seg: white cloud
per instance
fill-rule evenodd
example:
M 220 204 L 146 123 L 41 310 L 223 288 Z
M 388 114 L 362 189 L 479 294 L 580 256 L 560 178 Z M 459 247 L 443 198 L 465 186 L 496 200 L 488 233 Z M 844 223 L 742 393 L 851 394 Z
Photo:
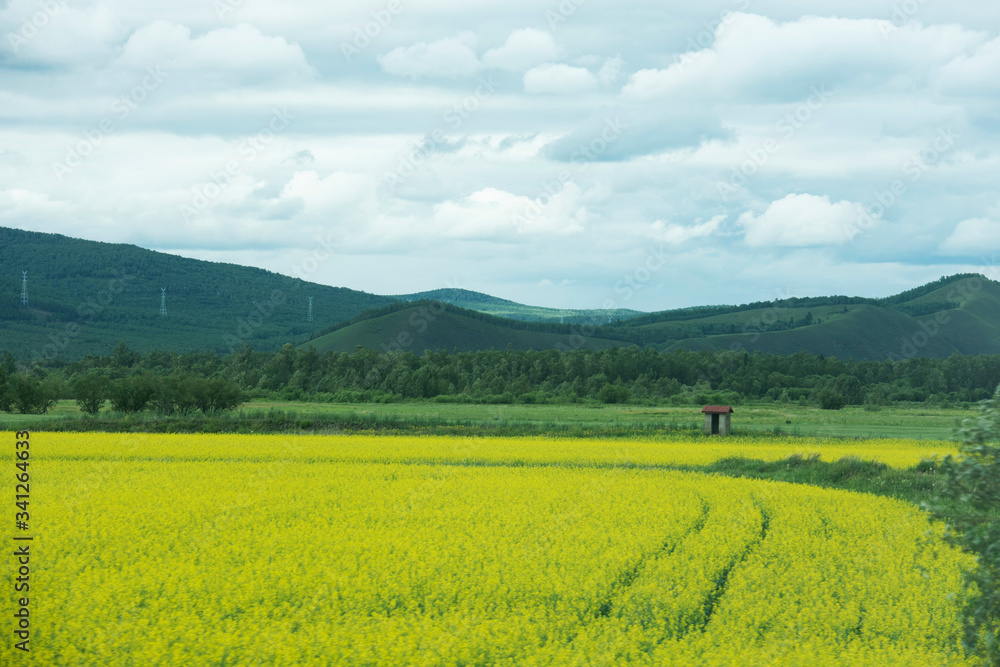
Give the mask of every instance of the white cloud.
M 10 224 L 16 223 L 20 221 L 39 220 L 57 213 L 65 212 L 68 207 L 58 202 L 51 200 L 47 194 L 40 192 L 17 188 L 0 190 L 0 220 Z
M 184 80 L 211 78 L 231 86 L 239 84 L 280 79 L 286 82 L 291 78 L 307 78 L 311 73 L 311 69 L 301 48 L 282 37 L 265 36 L 254 26 L 243 24 L 230 28 L 221 28 L 193 38 L 189 27 L 165 21 L 156 21 L 135 31 L 129 38 L 115 64 L 120 68 L 142 70 L 151 66 L 161 66 L 169 73 L 181 72 L 185 75 Z
M 984 252 L 991 252 L 1000 249 L 1000 222 L 984 218 L 974 218 L 960 221 L 948 238 L 941 244 L 941 250 L 944 254 L 955 255 L 973 255 Z
M 378 56 L 377 61 L 385 72 L 396 75 L 415 78 L 426 77 L 461 77 L 475 75 L 482 67 L 474 50 L 476 43 L 475 35 L 470 32 L 464 32 L 455 36 L 432 42 L 421 42 L 408 47 L 399 47 L 386 54 Z
M 812 86 L 838 87 L 846 85 L 863 90 L 876 88 L 883 92 L 889 87 L 902 91 L 912 89 L 914 83 L 926 79 L 930 68 L 940 67 L 983 42 L 984 34 L 953 25 L 923 27 L 910 24 L 893 32 L 890 40 L 881 37 L 885 21 L 809 16 L 782 23 L 760 15 L 737 13 L 717 29 L 712 47 L 680 54 L 678 61 L 664 69 L 645 69 L 634 73 L 624 91 L 626 97 L 637 100 L 660 99 L 681 96 L 711 97 L 717 99 L 793 99 L 808 95 Z
M 61 2 L 62 10 L 17 54 L 7 38 L 40 10 L 41 0 L 0 1 L 0 224 L 166 248 L 214 249 L 221 261 L 253 256 L 238 249 L 306 248 L 317 229 L 343 237 L 343 264 L 332 262 L 327 281 L 393 293 L 404 292 L 413 275 L 435 288 L 446 274 L 468 266 L 468 277 L 490 276 L 481 288 L 588 307 L 636 264 L 646 246 L 680 247 L 674 266 L 662 270 L 664 289 L 645 289 L 628 305 L 645 308 L 767 298 L 777 286 L 800 289 L 800 295 L 852 291 L 888 294 L 949 273 L 977 269 L 965 261 L 998 237 L 995 183 L 1000 182 L 1000 13 L 989 3 L 966 0 L 924 6 L 911 22 L 883 36 L 891 10 L 856 0 L 753 4 L 756 15 L 735 14 L 713 35 L 702 10 L 674 1 L 589 5 L 550 30 L 535 4 L 430 2 L 409 6 L 390 19 L 374 4 L 245 1 L 220 19 L 211 3 Z M 859 226 L 840 210 L 871 203 L 898 178 L 907 186 L 881 227 Z M 233 159 L 241 172 L 188 224 L 177 210 Z M 949 125 L 961 136 L 954 149 L 914 180 L 902 168 Z M 114 107 L 161 60 L 168 77 L 124 119 Z M 244 141 L 254 141 L 278 105 L 295 120 L 247 160 Z M 395 190 L 373 187 L 412 156 L 413 171 Z M 90 154 L 61 182 L 52 168 L 78 151 Z M 365 57 L 345 59 L 340 46 L 363 35 Z M 806 108 L 813 85 L 834 92 L 827 105 Z M 549 204 L 540 183 L 574 182 Z M 481 74 L 497 85 L 495 94 L 473 97 Z M 667 286 L 693 275 L 698 279 L 680 296 Z M 739 192 L 721 198 L 718 182 L 739 182 Z M 551 296 L 534 286 L 546 276 L 554 282 Z M 622 128 L 605 147 L 609 124 Z M 109 118 L 114 128 L 102 136 L 99 127 Z M 562 277 L 578 282 L 558 290 Z
M 367 175 L 343 172 L 336 172 L 322 179 L 316 171 L 302 171 L 294 173 L 292 179 L 283 187 L 282 197 L 297 197 L 306 202 L 308 208 L 325 211 L 352 203 L 363 198 L 372 187 L 371 179 Z
M 546 94 L 569 95 L 576 94 L 592 90 L 597 87 L 598 83 L 597 77 L 587 69 L 563 64 L 556 64 L 548 63 L 536 67 L 526 72 L 523 78 L 525 92 L 529 94 Z
M 1000 36 L 978 48 L 973 55 L 960 55 L 943 67 L 937 75 L 938 84 L 944 94 L 962 93 L 975 96 L 988 95 L 995 95 L 1000 89 Z
M 582 193 L 579 187 L 571 182 L 553 196 L 547 196 L 536 199 L 517 195 L 492 187 L 480 190 L 458 202 L 452 201 L 444 202 L 434 207 L 434 220 L 437 227 L 447 236 L 469 239 L 497 239 L 514 240 L 520 237 L 540 235 L 566 235 L 582 231 L 587 218 L 586 208 L 580 202 Z
M 649 230 L 650 235 L 657 241 L 674 245 L 679 245 L 689 240 L 709 236 L 715 233 L 727 216 L 719 215 L 705 222 L 690 226 L 686 226 L 658 221 L 651 224 Z
M 613 85 L 618 79 L 626 62 L 619 56 L 614 57 L 607 59 L 598 72 L 597 77 L 601 84 L 606 86 Z
M 511 33 L 503 46 L 487 51 L 482 58 L 485 67 L 503 69 L 518 72 L 523 72 L 536 65 L 557 60 L 560 56 L 560 50 L 551 34 L 545 31 L 531 28 L 525 28 Z
M 36 0 L 13 0 L 6 10 L 0 10 L 0 54 L 10 53 L 17 61 L 75 68 L 104 65 L 111 56 L 114 44 L 126 34 L 126 25 L 114 11 L 103 4 L 91 7 L 76 7 L 74 3 L 53 2 L 41 3 Z
M 772 202 L 761 215 L 747 212 L 740 216 L 739 223 L 746 228 L 745 241 L 750 246 L 790 246 L 797 247 L 841 244 L 848 241 L 859 233 L 858 218 L 864 211 L 863 205 L 846 201 L 831 203 L 829 197 L 806 194 L 791 194 L 780 200 Z

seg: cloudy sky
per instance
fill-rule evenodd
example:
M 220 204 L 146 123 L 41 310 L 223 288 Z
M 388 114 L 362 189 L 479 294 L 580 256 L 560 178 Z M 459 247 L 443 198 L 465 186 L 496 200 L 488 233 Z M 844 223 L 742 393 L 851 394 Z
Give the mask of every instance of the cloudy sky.
M 386 294 L 459 286 L 537 305 L 583 308 L 614 306 L 645 310 L 820 294 L 887 295 L 960 270 L 998 276 L 993 253 L 1000 253 L 1000 3 L 969 0 L 676 1 L 400 0 L 324 3 L 289 0 L 112 1 L 0 0 L 0 225 L 126 243 L 192 257 L 258 266 L 324 283 Z

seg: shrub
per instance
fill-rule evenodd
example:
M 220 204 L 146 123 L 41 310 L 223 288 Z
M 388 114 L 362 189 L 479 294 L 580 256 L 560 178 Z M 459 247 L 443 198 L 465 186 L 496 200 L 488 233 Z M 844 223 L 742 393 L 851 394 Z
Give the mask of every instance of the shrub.
M 822 389 L 818 396 L 820 407 L 825 410 L 839 410 L 843 408 L 845 404 L 845 401 L 842 395 L 834 389 L 830 388 Z
M 628 388 L 621 385 L 607 384 L 600 389 L 597 395 L 598 400 L 606 404 L 618 404 L 627 403 L 630 397 L 630 392 Z
M 979 418 L 966 420 L 960 432 L 959 457 L 947 456 L 940 467 L 942 481 L 938 495 L 932 506 L 937 516 L 946 521 L 949 527 L 948 536 L 951 541 L 977 557 L 977 568 L 966 575 L 972 595 L 966 606 L 964 645 L 967 651 L 980 653 L 989 664 L 1000 664 L 1000 521 L 988 515 L 1000 506 L 1000 386 L 991 399 L 981 402 Z M 948 507 L 957 502 L 970 506 L 974 513 L 957 515 L 948 513 Z

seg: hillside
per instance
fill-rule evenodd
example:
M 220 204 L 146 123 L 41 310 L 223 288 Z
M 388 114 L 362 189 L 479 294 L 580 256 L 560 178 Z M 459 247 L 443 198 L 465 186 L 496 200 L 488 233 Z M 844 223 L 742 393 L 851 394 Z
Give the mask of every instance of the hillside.
M 597 338 L 573 337 L 573 330 L 567 325 L 539 325 L 497 318 L 439 302 L 420 301 L 410 305 L 399 305 L 384 309 L 390 311 L 354 322 L 312 340 L 300 347 L 313 346 L 321 353 L 327 351 L 352 351 L 358 346 L 382 352 L 407 351 L 421 354 L 425 351 L 470 351 L 492 349 L 536 350 L 577 348 L 594 349 L 628 345 L 627 342 Z
M 190 259 L 128 245 L 92 242 L 59 235 L 0 228 L 0 349 L 27 361 L 44 355 L 76 360 L 87 354 L 108 354 L 121 339 L 139 351 L 154 349 L 173 351 L 226 351 L 245 342 L 258 349 L 273 350 L 288 342 L 302 342 L 323 328 L 369 309 L 394 302 L 392 298 L 311 283 L 256 268 Z M 28 270 L 28 309 L 20 309 L 21 276 Z M 161 287 L 166 287 L 166 317 L 160 316 Z M 308 296 L 314 296 L 314 322 L 308 322 Z
M 850 297 L 799 299 L 740 307 L 720 307 L 712 314 L 701 312 L 703 316 L 675 320 L 676 312 L 645 316 L 615 329 L 616 335 L 662 349 L 719 350 L 732 349 L 784 354 L 801 351 L 847 359 L 870 360 L 949 356 L 953 354 L 1000 354 L 1000 284 L 978 276 L 958 275 L 885 299 L 866 299 Z
M 544 322 L 574 324 L 601 325 L 647 315 L 643 312 L 627 309 L 586 309 L 582 310 L 545 308 L 527 305 L 481 293 L 457 288 L 447 288 L 405 295 L 398 295 L 393 298 L 405 301 L 431 300 L 454 305 L 466 309 L 490 314 L 498 317 L 533 322 Z
M 358 345 L 381 351 L 400 348 L 413 350 L 540 349 L 635 345 L 660 350 L 741 350 L 787 354 L 799 351 L 860 360 L 1000 353 L 1000 283 L 970 274 L 950 276 L 886 298 L 835 296 L 785 299 L 781 301 L 690 308 L 645 314 L 634 311 L 577 311 L 532 307 L 468 290 L 449 289 L 399 296 L 383 296 L 311 283 L 255 268 L 189 259 L 124 244 L 101 243 L 0 227 L 0 353 L 10 352 L 25 362 L 48 356 L 72 361 L 89 354 L 106 355 L 123 339 L 135 350 L 226 352 L 245 343 L 259 350 L 272 351 L 289 342 L 299 346 L 309 341 L 319 349 L 351 350 Z M 28 308 L 20 308 L 21 274 L 28 270 Z M 429 302 L 444 309 L 436 322 L 419 313 Z M 161 287 L 166 287 L 166 316 L 160 316 Z M 308 321 L 308 297 L 313 296 L 314 321 Z

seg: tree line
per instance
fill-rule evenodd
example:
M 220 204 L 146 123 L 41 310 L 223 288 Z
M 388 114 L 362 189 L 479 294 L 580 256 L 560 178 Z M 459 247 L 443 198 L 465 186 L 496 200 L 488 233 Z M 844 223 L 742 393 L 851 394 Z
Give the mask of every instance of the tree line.
M 109 356 L 89 356 L 77 361 L 46 360 L 26 369 L 8 352 L 0 358 L 0 411 L 44 412 L 58 399 L 77 399 L 82 409 L 93 413 L 106 403 L 123 414 L 153 409 L 167 414 L 232 409 L 248 398 L 334 402 L 388 402 L 412 399 L 476 403 L 566 403 L 589 401 L 606 403 L 693 404 L 757 401 L 810 404 L 834 410 L 847 405 L 881 406 L 900 402 L 969 403 L 989 398 L 1000 380 L 1000 355 L 954 356 L 941 359 L 919 358 L 897 361 L 854 361 L 801 353 L 778 355 L 730 351 L 674 351 L 666 353 L 636 347 L 599 350 L 541 351 L 491 350 L 461 353 L 396 351 L 387 355 L 358 347 L 353 353 L 299 349 L 287 343 L 279 352 L 260 352 L 246 346 L 230 354 L 151 351 L 142 355 L 121 342 Z

